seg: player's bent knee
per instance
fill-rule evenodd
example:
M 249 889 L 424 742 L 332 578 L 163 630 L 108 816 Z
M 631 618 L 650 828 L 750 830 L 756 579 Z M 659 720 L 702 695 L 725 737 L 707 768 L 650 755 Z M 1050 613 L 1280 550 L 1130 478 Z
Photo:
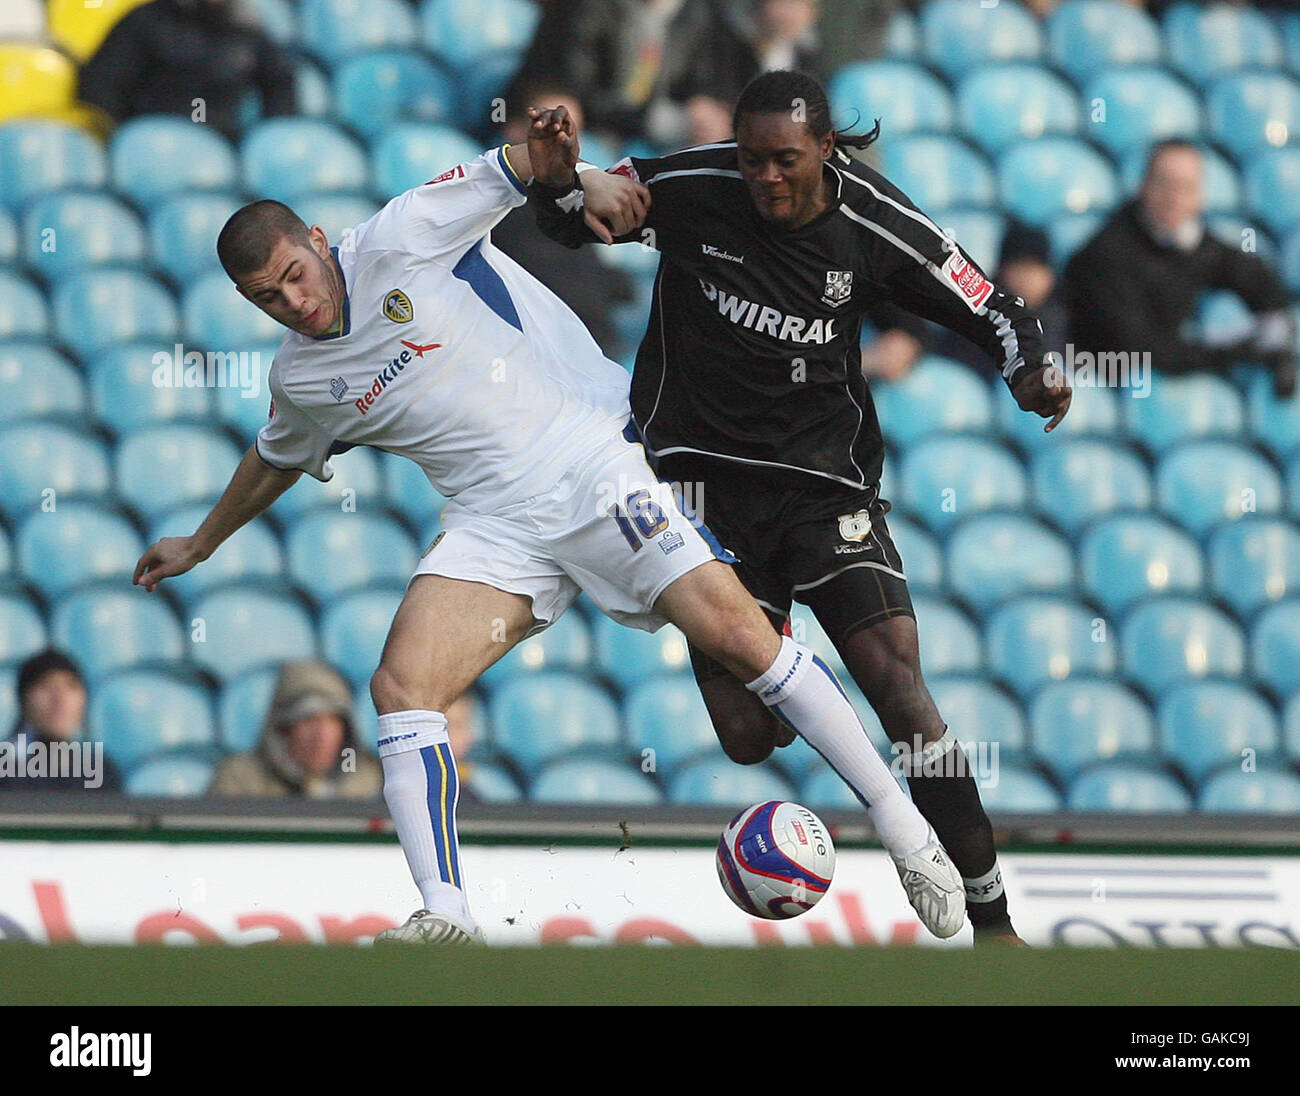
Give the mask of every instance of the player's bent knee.
M 381 662 L 370 679 L 370 695 L 378 713 L 383 714 L 400 711 L 421 710 L 444 711 L 455 698 L 440 695 L 432 683 L 416 680 L 387 663 Z

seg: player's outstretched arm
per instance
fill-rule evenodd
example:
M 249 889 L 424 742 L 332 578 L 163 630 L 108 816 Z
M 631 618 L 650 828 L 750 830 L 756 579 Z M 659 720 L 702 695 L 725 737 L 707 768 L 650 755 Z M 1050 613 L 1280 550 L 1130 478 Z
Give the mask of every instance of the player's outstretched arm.
M 151 593 L 163 579 L 183 574 L 212 555 L 215 550 L 239 528 L 262 513 L 302 475 L 301 471 L 276 469 L 265 463 L 258 455 L 255 447 L 250 447 L 220 499 L 192 537 L 164 537 L 151 546 L 139 560 L 134 573 L 133 584 L 142 585 Z

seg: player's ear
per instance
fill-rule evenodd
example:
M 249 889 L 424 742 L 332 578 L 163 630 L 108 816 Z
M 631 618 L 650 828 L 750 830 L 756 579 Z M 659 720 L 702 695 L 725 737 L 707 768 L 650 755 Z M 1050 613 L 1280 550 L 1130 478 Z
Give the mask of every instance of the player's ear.
M 820 152 L 822 160 L 829 160 L 834 151 L 835 145 L 836 133 L 833 129 L 821 139 L 820 146 Z
M 325 233 L 318 225 L 314 225 L 309 229 L 308 238 L 313 249 L 322 260 L 330 258 L 330 247 Z

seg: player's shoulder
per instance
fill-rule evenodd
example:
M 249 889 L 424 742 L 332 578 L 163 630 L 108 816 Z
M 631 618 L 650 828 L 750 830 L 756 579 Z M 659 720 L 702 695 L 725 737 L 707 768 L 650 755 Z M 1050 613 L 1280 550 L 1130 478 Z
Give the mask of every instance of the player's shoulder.
M 901 205 L 912 211 L 916 208 L 906 194 L 879 171 L 837 147 L 829 162 L 832 168 L 841 178 L 840 197 L 842 203 L 858 212 L 887 214 L 892 210 L 896 212 Z
M 675 181 L 694 180 L 698 182 L 711 179 L 740 181 L 741 177 L 737 162 L 737 147 L 735 141 L 729 141 L 688 147 L 659 157 L 649 158 L 628 157 L 613 169 L 629 163 L 633 165 L 640 181 L 649 186 Z

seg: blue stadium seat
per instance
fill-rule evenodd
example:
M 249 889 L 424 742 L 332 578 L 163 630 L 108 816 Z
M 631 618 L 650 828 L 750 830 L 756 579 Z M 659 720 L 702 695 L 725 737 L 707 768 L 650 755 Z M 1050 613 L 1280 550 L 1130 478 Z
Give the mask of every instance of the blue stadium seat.
M 202 274 L 220 270 L 216 252 L 216 240 L 229 217 L 243 204 L 233 192 L 214 193 L 181 193 L 167 197 L 152 209 L 148 228 L 155 265 L 177 284 L 185 285 Z
M 983 669 L 983 646 L 978 629 L 960 609 L 935 597 L 915 596 L 912 601 L 917 621 L 921 665 L 928 676 L 951 674 L 978 673 Z
M 271 118 L 256 124 L 245 136 L 241 145 L 244 187 L 259 197 L 279 199 L 290 204 L 299 196 L 320 192 L 362 192 L 368 189 L 369 168 L 365 154 L 359 145 L 335 126 L 323 120 L 302 118 Z
M 948 209 L 933 213 L 934 219 L 943 232 L 953 238 L 981 269 L 991 273 L 996 269 L 1005 228 L 1005 220 L 999 212 L 974 209 Z
M 1017 63 L 985 66 L 969 73 L 962 79 L 957 92 L 957 110 L 962 131 L 989 154 L 996 154 L 1016 141 L 1051 135 L 1075 136 L 1080 129 L 1081 119 L 1077 94 L 1070 85 L 1047 69 L 1035 64 Z
M 212 390 L 206 387 L 155 383 L 155 374 L 169 382 L 176 380 L 174 371 L 166 368 L 160 373 L 154 360 L 159 350 L 155 342 L 135 342 L 113 348 L 89 360 L 90 388 L 95 417 L 116 435 L 122 436 L 144 427 L 175 420 L 210 421 L 212 405 Z
M 481 801 L 491 803 L 518 803 L 524 799 L 524 795 L 515 779 L 504 766 L 477 761 L 467 766 L 461 766 L 459 774 L 462 788 L 467 788 Z
M 270 398 L 263 385 L 255 392 L 252 386 L 228 386 L 215 388 L 212 392 L 215 420 L 235 434 L 242 444 L 251 445 L 256 434 L 268 419 Z M 256 375 L 264 382 L 278 348 L 278 340 L 274 343 L 253 344 L 247 350 L 239 349 L 240 374 L 242 381 L 246 361 L 249 376 Z
M 8 534 L 0 524 L 0 590 L 13 585 L 17 582 L 17 560 Z M 0 726 L 5 725 L 0 720 Z
M 175 340 L 178 330 L 178 313 L 171 295 L 157 282 L 132 270 L 106 268 L 72 275 L 60 280 L 53 293 L 53 315 L 58 338 L 82 357 L 102 351 L 112 344 L 153 338 L 169 347 Z
M 1251 154 L 1245 164 L 1243 172 L 1246 210 L 1276 234 L 1284 234 L 1300 225 L 1300 160 L 1300 147 L 1289 145 L 1285 147 L 1262 149 Z
M 1002 398 L 995 401 L 997 424 L 1003 436 L 1009 438 L 1032 457 L 1039 451 L 1052 451 L 1079 437 L 1111 437 L 1117 433 L 1120 422 L 1119 399 L 1114 389 L 1103 387 L 1075 387 L 1068 414 L 1050 435 L 1043 431 L 1047 421 L 1035 414 L 1023 412 L 1008 392 L 1000 393 Z
M 50 317 L 44 294 L 28 279 L 0 269 L 0 339 L 39 339 L 45 337 L 50 329 Z
M 1210 213 L 1236 214 L 1242 202 L 1242 189 L 1237 168 L 1219 152 L 1207 145 L 1198 145 L 1203 167 L 1203 200 L 1205 210 Z M 1135 147 L 1122 159 L 1121 178 L 1123 189 L 1130 194 L 1137 191 L 1144 176 L 1150 149 L 1146 147 Z
M 1105 212 L 1115 205 L 1118 195 L 1114 169 L 1104 156 L 1082 141 L 1063 137 L 1050 137 L 1015 143 L 1002 152 L 997 165 L 1000 200 L 1010 213 L 1035 226 L 1045 226 L 1064 213 Z
M 1267 262 L 1275 264 L 1277 259 L 1277 246 L 1269 230 L 1258 222 L 1230 214 L 1210 213 L 1205 218 L 1207 231 L 1210 235 L 1235 247 L 1252 250 Z M 1212 292 L 1205 295 L 1198 319 L 1206 331 L 1213 331 L 1213 322 L 1218 321 L 1220 309 L 1218 305 L 1221 300 L 1232 300 L 1237 308 L 1234 319 L 1249 318 L 1249 311 L 1239 298 L 1227 292 Z M 1205 308 L 1207 302 L 1213 307 Z
M 278 44 L 291 46 L 299 39 L 296 6 L 291 0 L 251 0 L 251 8 L 261 29 Z
M 1253 769 L 1257 761 L 1271 760 L 1279 753 L 1280 738 L 1276 714 L 1256 691 L 1237 682 L 1219 681 L 1197 681 L 1171 687 L 1160 699 L 1158 713 L 1162 748 L 1167 758 L 1177 764 L 1195 785 L 1216 769 L 1229 764 Z
M 1291 598 L 1263 609 L 1254 622 L 1251 633 L 1251 658 L 1255 676 L 1281 696 L 1290 696 L 1300 691 L 1300 599 Z
M 323 657 L 345 676 L 354 688 L 365 687 L 379 664 L 384 645 L 394 617 L 404 594 L 404 587 L 399 584 L 380 588 L 355 591 L 329 601 L 323 608 L 319 628 Z
M 968 366 L 946 359 L 926 355 L 899 381 L 872 384 L 872 395 L 879 419 L 889 433 L 891 441 L 906 449 L 926 435 L 941 433 L 984 432 L 992 422 L 992 409 L 988 383 Z
M 422 468 L 414 461 L 391 453 L 381 452 L 378 456 L 382 476 L 383 494 L 388 506 L 398 511 L 417 527 L 422 528 L 437 520 L 447 501 L 432 485 Z
M 1215 142 L 1223 146 L 1240 164 L 1247 155 L 1264 148 L 1279 147 L 1287 142 L 1289 135 L 1300 132 L 1300 83 L 1290 76 L 1268 72 L 1242 72 L 1218 79 L 1208 93 L 1206 103 L 1208 133 Z
M 36 511 L 30 514 L 19 528 L 16 539 L 17 557 L 26 578 L 48 598 L 54 599 L 74 587 L 101 580 L 127 584 L 146 546 L 132 524 L 120 515 L 92 503 L 69 501 L 60 503 L 53 512 Z
M 77 126 L 51 121 L 13 122 L 0 127 L 0 203 L 16 214 L 34 197 L 69 186 L 96 188 L 104 185 L 107 180 L 106 158 L 99 144 L 87 133 Z
M 927 681 L 928 690 L 943 718 L 960 742 L 976 747 L 980 744 L 997 744 L 999 759 L 1009 761 L 1021 761 L 1027 752 L 1029 739 L 1024 714 L 1018 702 L 997 686 L 979 677 L 949 676 L 931 677 Z
M 1102 679 L 1078 678 L 1048 683 L 1039 691 L 1030 708 L 1033 748 L 1038 761 L 1053 771 L 1066 785 L 1083 769 L 1098 762 L 1149 758 L 1157 749 L 1154 719 L 1144 701 L 1124 686 Z
M 495 118 L 507 100 L 513 81 L 524 56 L 515 49 L 505 49 L 486 54 L 467 66 L 455 69 L 454 74 L 459 93 L 456 110 L 460 126 L 470 133 L 493 128 Z M 600 142 L 598 138 L 589 145 L 584 143 L 584 154 L 588 147 L 599 148 Z M 593 162 L 607 164 L 614 160 L 599 160 Z
M 1089 112 L 1081 133 L 1091 138 L 1114 157 L 1118 158 L 1167 138 L 1195 140 L 1201 132 L 1201 106 L 1198 96 L 1185 84 L 1162 68 L 1142 66 L 1107 70 L 1089 80 L 1082 99 Z
M 277 322 L 250 302 L 244 299 L 224 272 L 218 269 L 202 275 L 189 284 L 184 294 L 182 309 L 186 334 L 196 344 L 205 350 L 220 352 L 238 351 L 280 339 L 287 333 Z
M 226 752 L 245 752 L 255 748 L 260 738 L 264 722 L 269 711 L 278 676 L 278 668 L 265 666 L 227 680 L 219 692 L 218 705 L 218 718 L 220 730 L 220 745 Z
M 104 743 L 105 752 L 121 769 L 130 770 L 149 755 L 172 749 L 214 747 L 217 741 L 216 727 L 208 694 L 203 686 L 166 672 L 154 670 L 136 670 L 114 675 L 97 683 L 90 700 L 87 721 Z
M 891 13 L 887 26 L 884 44 L 885 55 L 894 58 L 912 58 L 919 52 L 920 44 L 919 32 L 915 17 L 903 8 L 897 8 Z
M 20 249 L 17 223 L 12 215 L 0 206 L 0 264 L 8 264 L 17 262 Z
M 823 766 L 808 773 L 799 783 L 798 802 L 815 811 L 840 810 L 847 811 L 862 810 L 862 806 L 848 785 L 830 768 Z
M 330 509 L 335 513 L 342 513 L 344 505 L 354 505 L 357 512 L 364 512 L 383 505 L 383 493 L 376 451 L 366 447 L 358 447 L 329 459 L 334 475 L 325 483 L 305 474 L 271 506 L 268 512 L 286 528 L 308 511 Z
M 880 148 L 881 171 L 922 210 L 936 210 L 954 206 L 984 207 L 995 205 L 997 194 L 995 175 L 984 156 L 956 137 L 933 135 L 913 135 L 884 142 Z
M 922 441 L 910 448 L 903 458 L 899 503 L 934 530 L 947 530 L 959 519 L 993 508 L 1015 509 L 1025 504 L 1028 492 L 1023 471 L 1018 460 L 1001 445 L 978 437 L 935 436 Z
M 20 717 L 20 707 L 17 696 L 16 681 L 16 669 L 0 670 L 0 726 L 11 729 L 17 725 Z
M 1219 3 L 1205 6 L 1189 3 L 1178 3 L 1165 13 L 1163 25 L 1166 47 L 1173 66 L 1202 84 L 1225 72 L 1247 67 L 1271 68 L 1281 65 L 1283 57 L 1280 38 L 1267 16 L 1254 8 Z
M 466 69 L 494 54 L 506 53 L 521 54 L 530 42 L 541 14 L 536 5 L 524 0 L 478 0 L 471 5 L 455 0 L 424 0 L 420 8 L 421 36 L 424 47 L 456 69 Z
M 1183 681 L 1215 676 L 1230 678 L 1240 677 L 1246 669 L 1246 644 L 1240 629 L 1226 614 L 1209 604 L 1189 597 L 1170 596 L 1143 601 L 1128 612 L 1119 631 L 1124 676 L 1153 696 Z
M 1007 813 L 1046 813 L 1061 811 L 1063 800 L 1060 794 L 1043 775 L 1032 769 L 1012 764 L 1002 764 L 999 768 L 997 783 L 980 787 L 980 797 L 985 810 L 996 815 Z
M 807 779 L 811 774 L 824 770 L 833 774 L 822 757 L 801 737 L 797 737 L 788 745 L 777 749 L 763 767 L 772 767 L 793 781 L 798 782 Z M 856 701 L 854 693 L 849 694 L 856 712 L 868 723 L 868 735 L 878 750 L 888 751 L 887 738 L 865 703 Z
M 0 493 L 0 507 L 12 519 L 38 509 L 46 499 L 60 506 L 66 498 L 103 496 L 109 489 L 111 480 L 108 458 L 101 442 L 71 427 L 52 423 L 30 422 L 0 427 L 0 483 L 4 483 L 4 491 Z
M 1246 448 L 1227 441 L 1192 441 L 1175 447 L 1161 458 L 1156 473 L 1157 502 L 1161 510 L 1196 535 L 1203 535 L 1219 522 L 1240 520 L 1245 513 L 1274 514 L 1283 506 L 1282 479 L 1269 461 Z
M 281 582 L 284 572 L 284 555 L 278 539 L 266 519 L 258 519 L 244 525 L 227 539 L 212 556 L 186 573 L 168 578 L 162 588 L 170 590 L 184 605 L 189 605 L 209 590 L 240 582 L 264 581 L 268 584 Z M 209 504 L 201 503 L 196 505 L 186 505 L 154 518 L 149 529 L 149 544 L 165 537 L 188 536 L 198 529 L 210 510 Z
M 127 794 L 136 797 L 199 798 L 207 792 L 214 776 L 214 761 L 208 757 L 195 755 L 187 751 L 180 751 L 175 754 L 154 757 L 144 762 L 126 777 L 125 788 Z
M 126 581 L 118 580 L 108 584 L 81 588 L 63 596 L 55 607 L 51 622 L 52 643 L 69 654 L 89 678 L 96 679 L 111 672 L 136 666 L 180 662 L 184 657 L 186 644 L 179 621 L 163 599 L 130 587 Z M 97 688 L 92 680 L 91 695 L 95 695 Z
M 1082 774 L 1073 781 L 1068 792 L 1067 807 L 1072 811 L 1119 813 L 1185 813 L 1192 809 L 1192 798 L 1173 776 L 1159 769 L 1126 762 L 1100 765 Z
M 333 91 L 329 80 L 322 68 L 305 57 L 299 55 L 295 60 L 295 87 L 298 115 L 305 118 L 317 119 L 329 122 L 333 122 Z
M 1281 24 L 1286 67 L 1292 71 L 1300 71 L 1300 13 L 1291 13 L 1283 16 Z
M 154 518 L 169 510 L 185 504 L 214 502 L 223 492 L 244 454 L 222 433 L 202 426 L 160 425 L 140 430 L 123 439 L 115 453 L 115 477 L 118 491 L 124 501 L 149 518 Z
M 228 584 L 197 599 L 188 615 L 203 622 L 203 640 L 191 643 L 191 659 L 223 682 L 250 670 L 289 660 L 312 658 L 317 656 L 317 638 L 310 616 L 297 600 L 286 595 Z
M 237 184 L 237 163 L 234 150 L 224 137 L 209 127 L 174 116 L 140 116 L 125 122 L 114 134 L 109 151 L 113 187 L 143 209 L 154 205 L 164 198 L 177 193 L 226 189 Z
M 384 200 L 427 182 L 460 163 L 469 161 L 481 154 L 483 149 L 463 133 L 448 126 L 433 124 L 403 123 L 389 128 L 375 146 L 373 157 L 373 170 L 376 190 Z
M 951 590 L 983 615 L 1011 597 L 1033 593 L 1066 592 L 1074 582 L 1074 561 L 1069 543 L 1033 518 L 1014 513 L 979 515 L 958 523 L 947 539 L 947 571 Z
M 587 671 L 592 661 L 593 644 L 591 630 L 578 612 L 569 611 L 547 629 L 523 641 L 490 667 L 481 675 L 480 680 L 488 689 L 496 689 L 515 677 L 549 671 L 563 670 L 581 674 Z
M 414 540 L 397 521 L 387 515 L 359 510 L 355 513 L 318 510 L 303 515 L 288 526 L 285 543 L 289 577 L 323 607 L 348 590 L 387 583 L 404 587 L 411 577 L 419 558 Z
M 593 627 L 594 649 L 594 669 L 622 689 L 628 689 L 648 679 L 663 674 L 684 673 L 689 675 L 691 669 L 686 637 L 675 627 L 667 626 L 654 633 L 626 627 L 603 615 L 596 617 Z
M 1218 530 L 1210 540 L 1208 549 L 1212 594 L 1232 606 L 1243 619 L 1263 606 L 1300 593 L 1300 533 L 1292 523 L 1282 518 L 1261 518 L 1243 520 Z
M 660 804 L 663 795 L 650 778 L 630 762 L 619 763 L 599 757 L 563 759 L 545 766 L 529 787 L 529 801 L 540 803 L 622 804 L 642 806 Z
M 703 806 L 740 807 L 769 800 L 791 800 L 795 798 L 793 787 L 773 769 L 738 765 L 724 758 L 709 758 L 694 761 L 668 780 L 668 800 L 674 804 Z
M 1117 510 L 1148 510 L 1152 497 L 1151 479 L 1144 462 L 1122 444 L 1087 438 L 1070 439 L 1062 437 L 1054 447 L 1044 447 L 1034 453 L 1030 466 L 1030 479 L 1035 510 L 1072 535 L 1077 535 L 1092 522 Z
M 1287 479 L 1287 503 L 1290 516 L 1300 518 L 1300 452 L 1289 458 L 1286 471 Z
M 346 231 L 366 221 L 380 209 L 378 203 L 367 197 L 339 194 L 306 195 L 296 203 L 296 211 L 308 226 L 316 225 L 322 228 L 331 244 L 338 242 Z
M 440 71 L 423 55 L 412 50 L 386 50 L 350 58 L 335 70 L 333 83 L 337 114 L 341 120 L 369 139 L 379 137 L 396 122 L 453 122 L 456 103 L 456 88 L 452 80 Z M 589 154 L 584 142 L 584 155 Z
M 1202 784 L 1198 799 L 1198 808 L 1203 812 L 1295 815 L 1300 814 L 1300 778 L 1293 773 L 1282 769 L 1263 769 L 1245 773 L 1238 767 L 1232 767 L 1212 776 Z
M 1081 674 L 1110 675 L 1117 666 L 1115 644 L 1108 637 L 1098 640 L 1100 633 L 1094 613 L 1076 601 L 1057 597 L 1036 596 L 1016 600 L 998 610 L 986 626 L 990 673 L 1007 683 L 1022 700 L 1034 693 L 1040 686 Z
M 915 521 L 895 511 L 888 516 L 887 523 L 890 534 L 902 559 L 910 588 L 913 592 L 936 591 L 943 586 L 943 552 L 935 538 Z
M 299 25 L 302 45 L 316 56 L 332 66 L 357 53 L 388 47 L 405 47 L 415 44 L 417 34 L 415 17 L 410 5 L 399 0 L 302 0 L 299 11 Z
M 1061 213 L 1046 226 L 1049 239 L 1049 256 L 1051 264 L 1059 275 L 1076 252 L 1082 248 L 1105 224 L 1108 215 L 1099 212 Z
M 0 616 L 6 624 L 0 630 L 0 666 L 16 664 L 45 648 L 48 640 L 44 619 L 36 606 L 28 597 L 21 593 L 0 591 Z
M 1148 597 L 1173 593 L 1196 595 L 1201 589 L 1204 573 L 1201 551 L 1195 540 L 1172 524 L 1152 514 L 1134 513 L 1103 518 L 1087 530 L 1079 547 L 1079 558 L 1084 591 L 1101 605 L 1106 614 L 1119 614 L 1136 602 Z
M 938 0 L 924 7 L 919 16 L 925 61 L 953 78 L 983 64 L 997 61 L 1034 60 L 1042 55 L 1043 36 L 1037 19 L 1019 5 L 1004 4 L 986 7 L 961 0 Z
M 1294 294 L 1300 294 L 1300 226 L 1296 226 L 1287 234 L 1283 247 L 1283 252 L 1281 262 L 1281 273 L 1289 290 Z
M 111 264 L 142 264 L 147 251 L 143 226 L 136 214 L 119 200 L 104 192 L 64 191 L 37 199 L 29 204 L 23 217 L 26 264 L 50 283 L 92 267 Z
M 85 387 L 81 375 L 62 354 L 45 344 L 32 340 L 18 340 L 10 342 L 0 342 L 0 423 L 45 418 L 76 419 L 83 415 L 87 402 Z
M 917 132 L 946 133 L 952 128 L 955 111 L 952 96 L 943 82 L 922 66 L 899 60 L 879 60 L 850 63 L 838 70 L 827 87 L 834 123 L 841 128 L 850 128 L 862 120 L 878 117 L 890 119 L 890 136 Z
M 648 678 L 629 690 L 623 705 L 623 716 L 627 739 L 632 755 L 647 760 L 646 750 L 653 750 L 654 771 L 664 779 L 671 777 L 683 764 L 700 755 L 719 754 L 720 747 L 702 697 L 693 677 L 677 674 Z
M 1247 404 L 1250 432 L 1254 439 L 1280 461 L 1293 454 L 1300 453 L 1300 402 L 1290 397 L 1280 398 L 1274 395 L 1271 377 L 1261 372 L 1252 376 L 1247 386 Z M 1300 245 L 1300 231 L 1294 237 Z M 1 362 L 4 348 L 0 347 Z M 1296 252 L 1300 256 L 1300 246 Z
M 805 645 L 826 664 L 846 688 L 854 685 L 838 650 L 810 609 L 804 605 L 796 603 L 792 607 L 788 622 L 794 642 Z
M 493 745 L 517 764 L 524 774 L 533 774 L 543 763 L 577 750 L 600 751 L 612 759 L 623 758 L 627 751 L 616 707 L 608 694 L 598 686 L 579 676 L 561 672 L 544 672 L 515 678 L 494 691 L 489 706 Z M 629 763 L 629 771 L 640 772 Z
M 1123 65 L 1160 63 L 1162 48 L 1160 31 L 1156 22 L 1143 10 L 1117 0 L 1073 0 L 1056 8 L 1047 19 L 1047 46 L 1052 62 L 1081 84 L 1102 69 Z

